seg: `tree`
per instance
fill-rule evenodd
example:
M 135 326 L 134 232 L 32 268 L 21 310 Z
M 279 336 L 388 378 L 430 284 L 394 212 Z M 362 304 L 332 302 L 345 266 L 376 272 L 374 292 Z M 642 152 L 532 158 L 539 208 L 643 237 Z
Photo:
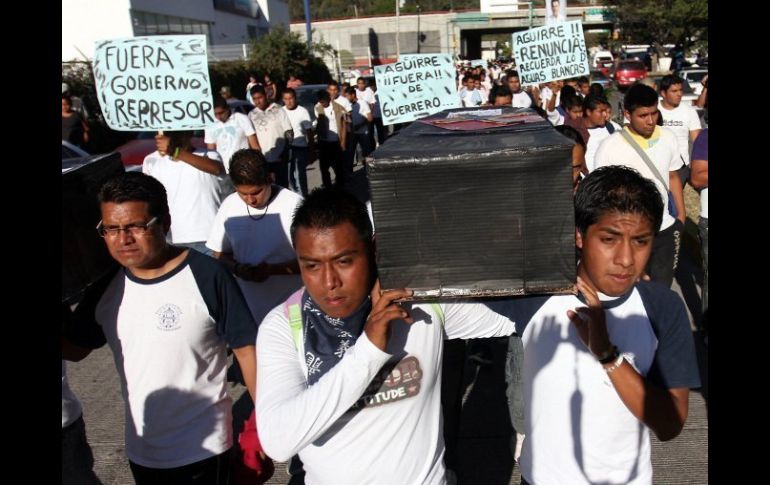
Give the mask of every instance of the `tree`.
M 608 5 L 614 6 L 622 36 L 628 43 L 656 43 L 663 44 L 668 43 L 681 44 L 686 48 L 698 41 L 702 42 L 708 38 L 708 0 L 607 0 Z
M 322 56 L 334 51 L 328 44 L 321 42 L 312 43 L 313 48 L 310 52 L 304 38 L 299 34 L 290 32 L 280 25 L 270 30 L 268 34 L 252 40 L 250 44 L 250 54 L 247 63 L 250 70 L 262 74 L 269 74 L 273 80 L 286 80 L 290 74 L 298 75 L 305 83 L 325 83 L 332 77 L 322 59 L 315 54 Z

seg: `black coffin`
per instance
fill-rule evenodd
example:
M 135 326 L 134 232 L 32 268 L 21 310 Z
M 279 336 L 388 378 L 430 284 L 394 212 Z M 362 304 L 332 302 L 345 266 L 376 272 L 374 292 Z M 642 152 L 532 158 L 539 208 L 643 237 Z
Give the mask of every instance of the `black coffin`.
M 414 289 L 416 299 L 443 297 L 472 297 L 572 292 L 576 271 L 571 162 L 572 141 L 561 135 L 546 120 L 467 131 L 453 131 L 423 122 L 445 119 L 449 113 L 470 111 L 462 108 L 444 111 L 406 127 L 373 153 L 367 167 L 376 237 L 378 269 L 383 290 L 404 287 Z M 530 109 L 502 108 L 502 114 L 536 114 Z
M 83 290 L 103 276 L 117 265 L 108 252 L 104 242 L 95 229 L 100 219 L 100 209 L 97 197 L 99 189 L 106 180 L 125 171 L 119 153 L 115 152 L 110 154 L 100 155 L 62 161 L 62 303 L 74 303 Z

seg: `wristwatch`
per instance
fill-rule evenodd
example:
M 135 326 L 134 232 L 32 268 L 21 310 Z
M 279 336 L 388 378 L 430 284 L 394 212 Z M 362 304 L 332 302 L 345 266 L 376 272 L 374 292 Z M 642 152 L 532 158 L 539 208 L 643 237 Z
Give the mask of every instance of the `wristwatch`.
M 597 356 L 597 359 L 601 365 L 607 364 L 617 359 L 619 354 L 618 348 L 613 345 L 608 350 Z

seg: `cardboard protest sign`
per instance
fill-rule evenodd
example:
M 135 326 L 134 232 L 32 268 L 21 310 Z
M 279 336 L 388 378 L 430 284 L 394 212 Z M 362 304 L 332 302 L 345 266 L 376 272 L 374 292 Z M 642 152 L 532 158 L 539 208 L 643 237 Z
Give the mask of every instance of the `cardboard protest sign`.
M 569 21 L 519 32 L 512 34 L 513 51 L 522 85 L 530 85 L 589 74 L 589 69 L 582 26 L 579 21 Z
M 450 54 L 411 54 L 400 56 L 399 61 L 395 63 L 374 67 L 384 125 L 413 121 L 448 108 L 460 107 L 460 100 L 457 92 L 455 78 L 455 70 Z
M 205 35 L 178 35 L 125 38 L 97 41 L 94 56 L 94 72 L 99 102 L 106 121 L 111 129 L 126 131 L 169 130 L 184 130 L 201 129 L 215 122 L 208 70 L 206 40 Z

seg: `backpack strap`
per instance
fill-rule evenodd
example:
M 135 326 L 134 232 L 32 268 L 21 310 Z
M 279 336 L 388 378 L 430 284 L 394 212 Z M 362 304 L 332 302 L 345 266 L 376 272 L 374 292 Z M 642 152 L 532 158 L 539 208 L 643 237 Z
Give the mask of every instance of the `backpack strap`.
M 445 324 L 445 316 L 443 310 L 440 305 L 439 303 L 432 303 L 430 304 L 433 310 L 436 314 L 442 326 L 446 325 Z
M 302 295 L 304 291 L 304 286 L 291 295 L 283 304 L 284 313 L 289 322 L 290 327 L 292 332 L 292 336 L 296 349 L 299 349 L 302 336 L 303 323 L 302 318 L 301 305 Z

